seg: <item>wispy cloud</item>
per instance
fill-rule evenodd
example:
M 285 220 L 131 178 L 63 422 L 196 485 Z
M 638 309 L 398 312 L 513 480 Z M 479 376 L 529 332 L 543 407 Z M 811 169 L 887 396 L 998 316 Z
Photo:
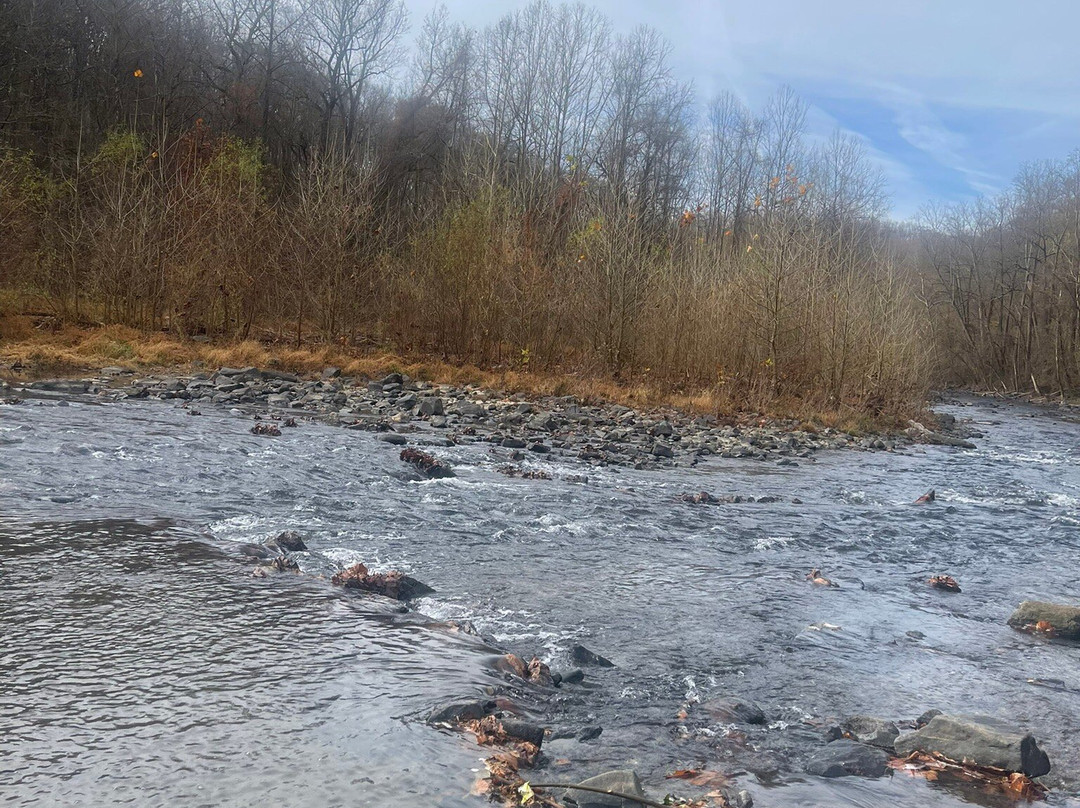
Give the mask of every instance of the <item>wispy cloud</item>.
M 835 127 L 860 135 L 889 178 L 898 215 L 906 215 L 924 201 L 957 201 L 1004 188 L 1023 161 L 1061 157 L 1080 146 L 1080 82 L 1076 78 L 1075 30 L 1080 30 L 1080 3 L 1075 0 L 1040 0 L 1019 10 L 1013 0 L 907 0 L 897 3 L 875 3 L 864 0 L 772 0 L 768 2 L 732 3 L 715 0 L 584 0 L 607 14 L 620 32 L 644 23 L 658 28 L 674 45 L 673 64 L 680 76 L 693 80 L 702 96 L 729 89 L 755 107 L 781 84 L 792 85 L 814 108 L 815 135 L 825 136 Z M 446 0 L 454 17 L 483 26 L 529 0 Z M 405 0 L 422 17 L 434 0 Z

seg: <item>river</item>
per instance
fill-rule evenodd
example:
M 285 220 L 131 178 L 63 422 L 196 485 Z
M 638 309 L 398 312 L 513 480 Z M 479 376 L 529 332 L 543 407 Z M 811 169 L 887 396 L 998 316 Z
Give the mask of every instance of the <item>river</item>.
M 753 460 L 713 459 L 692 469 L 645 471 L 529 459 L 554 480 L 511 479 L 495 472 L 502 461 L 480 445 L 437 449 L 458 471 L 453 479 L 417 482 L 397 459 L 398 449 L 364 434 L 309 421 L 275 439 L 251 435 L 247 418 L 210 407 L 198 419 L 168 402 L 106 402 L 91 396 L 40 396 L 0 410 L 0 802 L 13 805 L 326 806 L 479 806 L 485 801 L 468 795 L 485 755 L 468 737 L 425 725 L 423 718 L 435 705 L 502 683 L 491 650 L 478 638 L 446 628 L 440 621 L 466 619 L 501 646 L 566 669 L 568 648 L 580 642 L 616 662 L 616 668 L 587 668 L 586 684 L 521 699 L 549 726 L 602 726 L 599 739 L 549 741 L 552 768 L 536 779 L 580 778 L 611 768 L 636 768 L 651 795 L 701 793 L 663 776 L 674 769 L 702 767 L 734 774 L 760 806 L 951 806 L 996 799 L 897 773 L 886 778 L 825 780 L 800 773 L 825 724 L 855 712 L 909 720 L 930 709 L 998 715 L 1032 730 L 1068 782 L 1080 771 L 1080 648 L 1007 629 L 1005 620 L 1021 599 L 1080 601 L 1080 424 L 1058 413 L 988 401 L 955 402 L 941 408 L 979 427 L 978 450 L 918 446 L 899 452 L 830 451 L 788 467 Z M 348 595 L 321 577 L 356 561 L 408 572 L 436 589 L 405 615 L 386 603 Z M 236 548 L 289 529 L 302 532 L 310 548 L 298 557 L 305 574 L 254 578 Z M 728 694 L 754 700 L 767 711 L 770 726 L 746 733 L 704 721 L 692 703 Z M 677 496 L 701 490 L 720 495 L 775 496 L 778 502 L 691 505 Z M 933 591 L 925 580 L 937 572 L 959 578 L 962 594 Z M 817 566 L 840 588 L 815 587 L 803 577 Z M 1077 804 L 1069 786 L 1050 792 L 1049 804 Z M 909 504 L 928 488 L 937 488 L 936 504 Z

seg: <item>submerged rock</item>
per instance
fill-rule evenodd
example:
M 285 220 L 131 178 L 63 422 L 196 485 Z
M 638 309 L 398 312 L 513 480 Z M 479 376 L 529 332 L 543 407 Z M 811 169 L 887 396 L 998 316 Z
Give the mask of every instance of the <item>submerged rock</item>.
M 571 650 L 571 657 L 573 661 L 580 665 L 592 665 L 602 667 L 615 667 L 615 664 L 606 658 L 579 644 L 575 644 Z
M 432 588 L 403 573 L 396 571 L 381 573 L 370 573 L 364 564 L 359 563 L 334 575 L 331 580 L 333 584 L 349 589 L 357 589 L 374 593 L 397 600 L 407 600 L 434 592 Z
M 500 722 L 503 730 L 508 736 L 531 743 L 537 747 L 541 747 L 545 736 L 545 731 L 543 727 L 524 720 L 509 718 L 501 718 Z
M 806 766 L 807 772 L 818 776 L 831 778 L 847 776 L 879 777 L 886 773 L 888 765 L 888 755 L 884 750 L 848 739 L 839 739 L 829 743 L 809 760 Z
M 899 730 L 896 724 L 888 720 L 876 717 L 863 715 L 855 715 L 844 720 L 841 725 L 842 731 L 850 738 L 862 743 L 892 751 L 895 739 L 899 734 Z
M 434 709 L 428 717 L 427 722 L 432 724 L 441 723 L 461 723 L 472 720 L 480 720 L 495 710 L 497 705 L 494 701 L 469 700 L 448 703 Z
M 575 668 L 565 672 L 561 672 L 558 674 L 560 683 L 575 684 L 581 683 L 585 678 L 584 672 L 579 668 Z
M 1008 625 L 1019 630 L 1045 633 L 1062 639 L 1080 640 L 1080 608 L 1037 601 L 1023 601 L 1008 620 Z
M 300 567 L 296 561 L 284 555 L 280 555 L 268 563 L 257 566 L 252 573 L 253 577 L 266 577 L 281 572 L 291 572 L 300 573 Z
M 685 493 L 679 496 L 679 500 L 685 502 L 693 504 L 717 504 L 721 501 L 714 496 L 705 491 L 701 491 L 696 493 Z
M 604 794 L 586 790 L 566 789 L 559 798 L 565 805 L 580 808 L 640 808 L 641 802 L 624 799 L 616 794 L 645 799 L 646 795 L 636 772 L 632 770 L 613 770 L 577 783 L 589 789 L 598 789 L 612 794 Z
M 934 716 L 925 727 L 897 738 L 895 742 L 896 754 L 903 756 L 916 752 L 935 754 L 960 764 L 997 768 L 1009 772 L 1020 772 L 1031 777 L 1047 774 L 1051 767 L 1048 757 L 1031 734 L 993 717 L 982 716 L 942 715 Z
M 701 707 L 713 718 L 723 722 L 762 725 L 766 723 L 766 717 L 762 709 L 754 703 L 736 698 L 729 697 L 710 700 L 702 703 Z

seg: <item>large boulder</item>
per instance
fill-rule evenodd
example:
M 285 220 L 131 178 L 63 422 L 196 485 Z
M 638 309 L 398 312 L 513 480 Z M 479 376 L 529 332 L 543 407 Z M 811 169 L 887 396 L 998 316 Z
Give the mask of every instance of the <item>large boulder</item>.
M 1048 757 L 1039 747 L 1031 734 L 998 719 L 985 716 L 937 715 L 922 729 L 898 737 L 894 744 L 896 753 L 902 757 L 915 752 L 932 753 L 961 764 L 996 768 L 1011 772 L 1021 772 L 1032 778 L 1047 774 L 1051 767 Z
M 831 778 L 847 776 L 880 777 L 886 773 L 888 766 L 888 755 L 884 750 L 847 739 L 839 739 L 828 744 L 808 761 L 806 768 L 807 772 L 818 776 Z
M 899 734 L 899 730 L 896 724 L 885 719 L 863 715 L 855 715 L 844 720 L 841 725 L 843 732 L 849 737 L 861 743 L 886 749 L 892 750 L 895 739 Z
M 1043 632 L 1061 638 L 1080 641 L 1080 608 L 1076 607 L 1037 601 L 1023 601 L 1008 620 L 1008 625 L 1021 630 Z
M 632 770 L 613 770 L 580 782 L 579 785 L 607 792 L 642 798 L 646 798 L 637 773 Z M 576 789 L 566 789 L 559 800 L 566 805 L 581 808 L 640 808 L 641 803 L 608 794 Z

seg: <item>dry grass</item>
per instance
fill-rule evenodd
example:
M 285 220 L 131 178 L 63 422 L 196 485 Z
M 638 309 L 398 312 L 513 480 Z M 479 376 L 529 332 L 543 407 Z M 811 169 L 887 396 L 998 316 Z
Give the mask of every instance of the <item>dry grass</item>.
M 688 413 L 717 415 L 742 421 L 764 418 L 794 419 L 810 430 L 829 427 L 859 433 L 891 431 L 903 425 L 898 417 L 874 417 L 855 407 L 822 408 L 797 400 L 778 401 L 767 413 L 749 412 L 719 389 L 672 391 L 646 381 L 627 383 L 602 376 L 571 372 L 552 373 L 456 364 L 431 356 L 403 356 L 387 351 L 363 352 L 330 344 L 287 345 L 250 340 L 234 342 L 202 342 L 115 325 L 92 328 L 63 325 L 51 331 L 46 320 L 25 315 L 0 316 L 0 373 L 17 364 L 24 366 L 23 374 L 35 377 L 78 374 L 112 366 L 146 372 L 190 373 L 227 366 L 272 368 L 304 375 L 316 375 L 329 366 L 338 367 L 347 376 L 378 378 L 395 371 L 437 384 L 468 385 L 513 394 L 540 396 L 574 396 L 585 402 L 608 402 L 643 409 L 669 408 Z

